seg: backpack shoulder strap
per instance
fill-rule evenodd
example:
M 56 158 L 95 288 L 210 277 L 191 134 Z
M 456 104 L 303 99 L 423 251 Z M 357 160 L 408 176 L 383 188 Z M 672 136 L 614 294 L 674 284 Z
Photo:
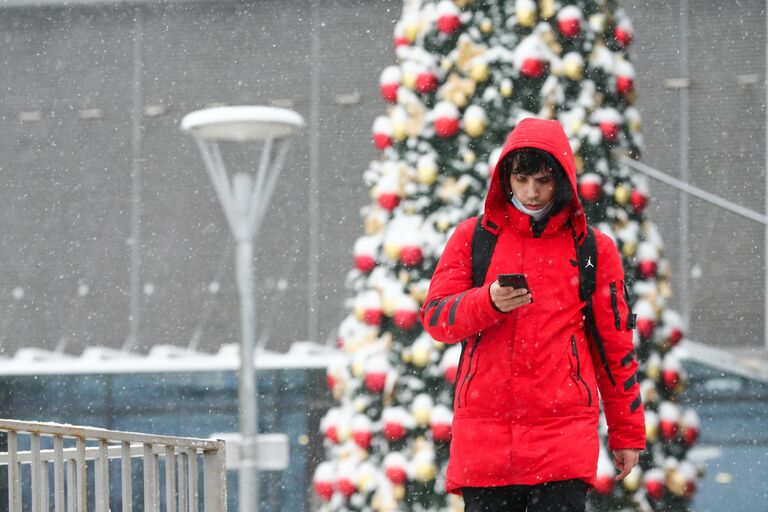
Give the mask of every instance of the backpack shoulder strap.
M 585 329 L 594 342 L 603 366 L 610 381 L 615 387 L 615 381 L 610 368 L 605 351 L 604 345 L 595 321 L 592 298 L 596 289 L 597 269 L 598 264 L 596 235 L 592 226 L 587 226 L 586 233 L 580 239 L 572 229 L 575 244 L 579 274 L 579 288 L 580 298 L 585 301 L 584 313 L 585 319 Z
M 497 240 L 497 236 L 484 228 L 482 223 L 483 215 L 479 215 L 477 219 L 474 230 L 472 239 L 471 256 L 472 274 L 474 287 L 479 287 L 483 285 L 495 246 Z

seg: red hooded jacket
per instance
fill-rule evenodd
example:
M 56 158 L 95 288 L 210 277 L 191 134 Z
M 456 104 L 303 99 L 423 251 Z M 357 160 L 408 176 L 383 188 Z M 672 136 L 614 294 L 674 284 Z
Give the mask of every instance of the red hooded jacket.
M 627 327 L 628 307 L 623 292 L 624 275 L 619 253 L 611 238 L 597 231 L 597 280 L 592 302 L 595 318 L 615 385 L 609 379 L 593 342 L 586 339 L 582 309 L 586 303 L 579 298 L 579 274 L 572 226 L 578 237 L 587 229 L 585 215 L 577 196 L 575 163 L 567 136 L 558 122 L 531 118 L 521 121 L 506 141 L 498 162 L 515 149 L 530 147 L 544 150 L 556 158 L 566 172 L 572 191 L 570 203 L 551 216 L 541 234 L 534 234 L 529 217 L 505 200 L 498 163 L 494 169 L 483 216 L 484 227 L 498 236 L 483 287 L 472 286 L 471 247 L 475 218 L 460 223 L 447 243 L 431 281 L 429 292 L 420 314 L 424 327 L 434 339 L 447 343 L 466 342 L 460 360 L 455 391 L 451 449 L 447 475 L 447 491 L 460 493 L 462 487 L 529 485 L 577 478 L 594 485 L 599 447 L 597 428 L 599 416 L 598 389 L 608 424 L 609 449 L 645 449 L 644 413 L 637 382 L 631 328 Z M 489 287 L 500 273 L 525 273 L 534 302 L 504 314 L 493 307 Z

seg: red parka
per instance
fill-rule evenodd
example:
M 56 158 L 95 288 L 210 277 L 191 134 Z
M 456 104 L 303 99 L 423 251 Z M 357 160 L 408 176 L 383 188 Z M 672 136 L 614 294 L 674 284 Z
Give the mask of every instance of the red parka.
M 493 172 L 483 218 L 484 226 L 498 236 L 483 287 L 472 285 L 471 247 L 475 218 L 460 223 L 447 243 L 431 281 L 429 293 L 420 313 L 422 324 L 434 339 L 447 343 L 464 342 L 455 389 L 451 450 L 447 474 L 447 491 L 460 493 L 463 486 L 480 487 L 521 484 L 526 485 L 577 478 L 594 485 L 599 447 L 597 428 L 599 415 L 598 389 L 607 420 L 609 449 L 645 449 L 644 415 L 637 378 L 628 306 L 624 297 L 623 268 L 616 246 L 610 238 L 597 231 L 597 274 L 593 305 L 596 323 L 615 385 L 609 379 L 593 342 L 586 339 L 582 309 L 586 305 L 579 297 L 579 275 L 572 227 L 580 240 L 588 225 L 577 195 L 575 161 L 567 138 L 559 122 L 531 118 L 521 121 L 506 142 L 498 162 L 515 149 L 530 147 L 545 150 L 557 159 L 566 173 L 572 190 L 570 203 L 552 216 L 541 233 L 533 232 L 530 218 L 505 200 L 498 164 Z M 534 302 L 504 314 L 493 307 L 489 287 L 500 273 L 525 273 Z

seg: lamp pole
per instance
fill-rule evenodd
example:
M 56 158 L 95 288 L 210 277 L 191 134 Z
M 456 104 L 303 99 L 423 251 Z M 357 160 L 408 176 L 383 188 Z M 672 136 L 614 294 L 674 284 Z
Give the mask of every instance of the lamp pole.
M 259 505 L 258 480 L 258 426 L 257 387 L 254 346 L 256 320 L 253 281 L 253 254 L 258 232 L 290 145 L 290 135 L 303 126 L 303 120 L 299 114 L 289 110 L 270 107 L 246 106 L 234 106 L 205 109 L 187 114 L 182 121 L 182 128 L 196 139 L 207 170 L 236 243 L 236 278 L 239 295 L 241 323 L 241 339 L 239 385 L 239 422 L 241 442 L 240 447 L 238 504 L 240 512 L 256 512 Z M 219 141 L 257 143 L 261 151 L 261 157 L 254 177 L 248 172 L 235 172 L 230 180 L 218 143 Z

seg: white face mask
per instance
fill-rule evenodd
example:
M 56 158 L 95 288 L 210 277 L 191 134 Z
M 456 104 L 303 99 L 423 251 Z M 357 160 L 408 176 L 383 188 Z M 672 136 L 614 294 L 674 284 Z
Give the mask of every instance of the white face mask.
M 534 220 L 538 221 L 545 217 L 553 207 L 554 200 L 550 201 L 547 205 L 542 208 L 538 210 L 532 210 L 527 208 L 521 203 L 517 197 L 513 195 L 512 198 L 512 204 L 521 212 L 534 218 Z

